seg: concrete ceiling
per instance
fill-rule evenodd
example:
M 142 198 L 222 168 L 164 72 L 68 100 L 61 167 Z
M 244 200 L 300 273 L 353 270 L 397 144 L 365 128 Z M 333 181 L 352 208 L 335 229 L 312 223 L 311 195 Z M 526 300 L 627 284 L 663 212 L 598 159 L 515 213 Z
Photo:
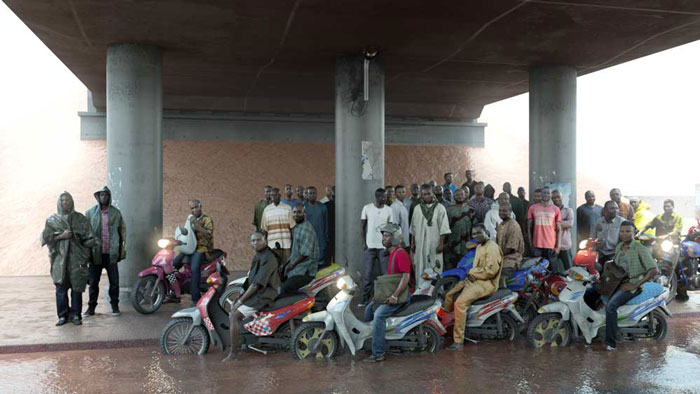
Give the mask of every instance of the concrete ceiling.
M 68 67 L 92 92 L 95 106 L 104 110 L 106 45 L 118 42 L 139 42 L 164 47 L 164 108 L 170 110 L 300 113 L 334 113 L 334 64 L 336 55 L 359 54 L 367 44 L 378 48 L 386 70 L 386 115 L 443 118 L 478 118 L 484 105 L 528 91 L 528 67 L 545 64 L 575 65 L 581 75 L 700 39 L 700 0 L 583 0 L 561 1 L 486 0 L 457 1 L 389 0 L 276 0 L 196 1 L 174 0 L 149 1 L 57 0 L 3 0 L 24 22 Z

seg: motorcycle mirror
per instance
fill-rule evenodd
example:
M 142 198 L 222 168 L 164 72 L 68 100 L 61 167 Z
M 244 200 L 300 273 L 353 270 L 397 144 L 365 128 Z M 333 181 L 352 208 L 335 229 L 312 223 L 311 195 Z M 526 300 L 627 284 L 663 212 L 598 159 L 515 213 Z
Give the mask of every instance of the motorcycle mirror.
M 188 230 L 186 228 L 182 227 L 181 230 L 181 234 L 184 235 L 188 235 Z

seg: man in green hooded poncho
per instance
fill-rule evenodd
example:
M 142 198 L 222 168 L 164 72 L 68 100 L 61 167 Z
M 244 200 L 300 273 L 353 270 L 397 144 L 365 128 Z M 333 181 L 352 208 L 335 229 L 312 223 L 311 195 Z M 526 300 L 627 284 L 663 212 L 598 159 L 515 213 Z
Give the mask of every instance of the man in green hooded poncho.
M 69 319 L 75 325 L 81 325 L 82 293 L 85 289 L 88 278 L 88 261 L 92 247 L 100 245 L 100 242 L 93 233 L 85 216 L 75 211 L 73 198 L 68 192 L 64 192 L 58 197 L 57 213 L 50 216 L 46 221 L 45 227 L 40 237 L 41 246 L 48 245 L 51 265 L 50 273 L 56 288 L 56 298 L 57 312 L 59 319 L 56 326 L 64 325 Z M 69 309 L 68 290 L 71 294 L 71 304 Z

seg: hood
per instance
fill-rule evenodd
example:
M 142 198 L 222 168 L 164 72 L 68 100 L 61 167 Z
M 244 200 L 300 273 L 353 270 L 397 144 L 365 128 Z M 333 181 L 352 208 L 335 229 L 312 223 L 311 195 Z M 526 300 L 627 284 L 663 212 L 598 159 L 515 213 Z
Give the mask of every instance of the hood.
M 99 190 L 94 193 L 94 196 L 99 206 L 100 203 L 99 198 L 99 193 L 102 192 L 106 192 L 108 195 L 108 206 L 111 205 L 111 190 L 106 186 L 103 187 L 103 188 Z
M 57 205 L 57 213 L 60 215 L 66 215 L 74 212 L 74 201 L 71 195 L 71 194 L 66 191 L 64 191 L 58 196 Z M 61 203 L 61 199 L 64 195 L 68 197 L 70 201 L 70 205 L 69 212 L 64 213 L 62 209 Z
M 650 210 L 650 204 L 647 203 L 642 200 L 640 200 L 639 206 L 639 210 L 644 211 Z

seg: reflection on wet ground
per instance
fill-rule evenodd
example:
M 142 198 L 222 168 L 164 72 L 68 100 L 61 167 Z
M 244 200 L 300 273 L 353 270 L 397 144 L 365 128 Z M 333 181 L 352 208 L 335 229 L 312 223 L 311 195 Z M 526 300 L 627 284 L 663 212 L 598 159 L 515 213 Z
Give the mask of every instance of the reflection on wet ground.
M 522 337 L 517 343 L 493 342 L 466 346 L 464 352 L 456 353 L 443 350 L 435 355 L 418 354 L 396 356 L 381 364 L 370 365 L 359 362 L 367 355 L 362 354 L 353 359 L 347 352 L 332 360 L 294 362 L 288 352 L 267 356 L 252 352 L 242 352 L 236 362 L 225 365 L 219 362 L 224 355 L 213 349 L 207 356 L 173 357 L 162 356 L 158 348 L 141 348 L 0 355 L 0 393 L 134 393 L 207 393 L 226 392 L 249 393 L 273 392 L 292 393 L 368 393 L 372 392 L 413 393 L 429 392 L 434 393 L 476 392 L 485 393 L 700 393 L 700 322 L 693 319 L 670 319 L 669 336 L 661 343 L 643 341 L 620 344 L 617 352 L 606 352 L 601 341 L 589 346 L 578 342 L 567 348 L 529 349 Z

